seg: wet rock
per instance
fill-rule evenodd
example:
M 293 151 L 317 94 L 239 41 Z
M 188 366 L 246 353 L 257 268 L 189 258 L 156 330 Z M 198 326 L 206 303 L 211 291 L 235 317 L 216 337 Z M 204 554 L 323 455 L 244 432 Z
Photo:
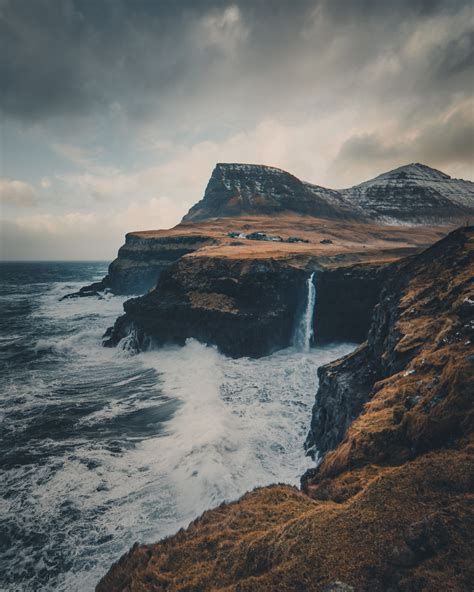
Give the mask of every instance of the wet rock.
M 167 343 L 183 344 L 190 336 L 208 344 L 217 345 L 222 352 L 233 357 L 248 356 L 259 357 L 292 344 L 297 323 L 306 304 L 307 291 L 306 280 L 310 271 L 282 260 L 262 259 L 232 259 L 200 256 L 180 260 L 163 272 L 155 290 L 140 298 L 131 299 L 124 304 L 125 314 L 106 335 L 105 345 L 114 346 L 133 329 L 140 345 L 148 338 L 157 346 Z M 348 266 L 342 269 L 316 271 L 315 276 L 317 299 L 314 321 L 316 343 L 338 340 L 343 341 L 362 341 L 366 336 L 372 311 L 382 284 L 384 266 Z
M 107 275 L 104 279 L 99 282 L 95 282 L 87 286 L 83 287 L 78 291 L 73 293 L 68 294 L 59 299 L 61 301 L 71 299 L 96 296 L 94 297 L 102 298 L 103 293 L 109 291 L 109 279 Z
M 142 297 L 129 300 L 124 305 L 125 315 L 118 319 L 113 329 L 109 332 L 106 345 L 113 346 L 133 331 L 141 347 L 148 338 L 157 346 L 167 343 L 184 344 L 187 338 L 192 337 L 204 343 L 217 345 L 222 352 L 233 357 L 247 356 L 258 357 L 287 346 L 292 342 L 296 319 L 305 302 L 307 271 L 274 260 L 236 260 L 201 257 L 190 259 L 184 258 L 163 273 L 156 289 Z
M 389 561 L 394 565 L 400 567 L 409 567 L 413 566 L 417 563 L 417 559 L 415 553 L 406 544 L 402 544 L 393 548 Z
M 323 592 L 355 592 L 355 588 L 354 587 L 344 583 L 340 581 L 336 581 L 332 583 L 327 585 L 323 588 Z
M 334 340 L 360 342 L 364 341 L 367 336 L 375 306 L 378 300 L 390 266 L 389 265 L 358 265 L 337 267 L 333 269 L 322 270 L 316 274 L 316 280 L 317 300 L 314 323 L 316 341 L 320 343 L 330 342 Z
M 474 315 L 474 298 L 465 298 L 459 308 L 458 312 L 459 316 L 463 317 L 464 318 L 473 317 Z

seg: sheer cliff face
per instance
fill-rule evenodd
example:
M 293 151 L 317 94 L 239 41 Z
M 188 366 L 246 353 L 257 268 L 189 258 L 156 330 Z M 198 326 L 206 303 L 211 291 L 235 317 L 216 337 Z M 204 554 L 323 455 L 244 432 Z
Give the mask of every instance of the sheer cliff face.
M 119 249 L 118 256 L 109 266 L 109 272 L 105 287 L 107 287 L 116 294 L 142 294 L 155 287 L 162 271 L 166 269 L 175 261 L 187 254 L 212 243 L 213 239 L 208 236 L 196 234 L 188 236 L 172 236 L 154 237 L 140 236 L 129 234 L 126 238 L 125 244 Z
M 473 388 L 474 366 L 473 350 L 474 338 L 474 232 L 473 228 L 457 230 L 423 253 L 394 265 L 375 310 L 367 341 L 354 353 L 319 370 L 320 385 L 316 398 L 307 446 L 323 454 L 331 450 L 316 473 L 318 479 L 370 462 L 396 463 L 409 459 L 426 450 L 448 445 L 466 430 L 472 430 L 472 402 L 467 401 Z
M 337 219 L 375 220 L 382 224 L 398 223 L 411 224 L 443 223 L 451 219 L 465 220 L 474 215 L 474 183 L 449 177 L 444 173 L 421 164 L 415 163 L 398 168 L 354 187 L 338 191 L 309 184 L 282 170 L 267 166 L 243 164 L 218 164 L 214 170 L 202 200 L 194 206 L 184 218 L 183 222 L 252 214 L 268 215 L 284 212 L 295 212 L 300 214 Z
M 320 217 L 339 218 L 350 216 L 350 211 L 337 192 L 304 183 L 294 176 L 280 169 L 262 165 L 240 164 L 217 164 L 208 183 L 203 199 L 193 207 L 183 219 L 183 222 L 195 221 L 218 217 L 228 217 L 244 215 L 269 215 L 285 212 L 293 212 Z
M 450 178 L 445 174 L 420 164 L 407 165 L 349 189 L 335 191 L 304 182 L 283 170 L 268 166 L 245 164 L 217 164 L 212 174 L 202 200 L 193 207 L 183 219 L 183 223 L 168 231 L 147 231 L 130 233 L 109 269 L 109 274 L 102 283 L 87 287 L 80 295 L 89 295 L 106 288 L 118 294 L 141 294 L 154 287 L 161 272 L 183 256 L 210 244 L 223 243 L 229 230 L 247 231 L 252 225 L 247 218 L 259 218 L 259 225 L 254 230 L 290 237 L 298 234 L 296 219 L 308 221 L 313 230 L 331 227 L 338 232 L 349 227 L 355 238 L 365 237 L 367 252 L 375 239 L 374 226 L 381 229 L 380 236 L 395 226 L 425 225 L 425 229 L 436 226 L 456 226 L 474 218 L 474 183 Z M 405 237 L 393 235 L 389 240 L 411 244 L 417 240 L 408 227 Z M 424 246 L 433 243 L 433 239 L 424 242 Z M 291 217 L 293 228 L 289 228 L 288 221 Z
M 129 344 L 139 350 L 168 343 L 183 344 L 189 336 L 206 343 L 216 345 L 221 352 L 233 357 L 260 357 L 292 344 L 296 326 L 306 304 L 307 292 L 306 282 L 311 272 L 302 263 L 298 266 L 269 258 L 261 260 L 243 260 L 217 257 L 189 256 L 181 259 L 162 273 L 156 289 L 141 297 L 127 301 L 124 305 L 125 315 L 119 318 L 107 334 L 106 346 L 116 346 L 121 339 L 133 336 Z M 317 343 L 336 341 L 362 341 L 367 334 L 372 310 L 377 300 L 385 273 L 385 265 L 356 265 L 334 270 L 321 270 L 314 273 L 318 292 L 318 306 L 314 319 Z
M 327 410 L 326 420 L 313 425 L 314 444 L 327 451 L 320 466 L 303 477 L 303 492 L 284 485 L 256 489 L 236 502 L 206 512 L 186 529 L 155 545 L 135 545 L 98 584 L 97 592 L 183 590 L 213 590 L 265 592 L 272 590 L 406 592 L 441 590 L 471 592 L 474 578 L 473 549 L 474 512 L 472 504 L 473 462 L 474 268 L 474 228 L 457 230 L 426 251 L 394 266 L 373 317 L 368 341 L 355 353 L 324 368 L 317 402 Z M 339 433 L 331 433 L 331 424 L 339 423 Z
M 188 337 L 193 337 L 203 342 L 218 345 L 221 352 L 234 357 L 248 356 L 259 357 L 286 346 L 291 342 L 297 310 L 304 298 L 303 292 L 307 273 L 304 269 L 289 266 L 273 260 L 248 260 L 243 262 L 229 258 L 202 257 L 184 257 L 162 274 L 156 289 L 142 297 L 129 300 L 124 305 L 125 315 L 119 318 L 110 333 L 107 345 L 116 345 L 122 338 L 133 335 L 132 345 L 138 349 L 168 343 L 183 344 Z

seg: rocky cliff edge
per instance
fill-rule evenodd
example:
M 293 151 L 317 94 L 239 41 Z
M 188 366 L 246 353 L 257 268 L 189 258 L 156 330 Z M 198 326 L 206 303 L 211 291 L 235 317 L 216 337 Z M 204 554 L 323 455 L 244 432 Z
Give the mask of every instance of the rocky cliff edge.
M 369 340 L 353 354 L 322 369 L 316 408 L 325 407 L 327 418 L 313 417 L 310 440 L 324 454 L 321 464 L 303 477 L 303 490 L 281 485 L 257 489 L 235 502 L 204 513 L 186 529 L 154 545 L 136 545 L 115 564 L 96 587 L 98 592 L 180 591 L 217 590 L 255 592 L 273 590 L 289 591 L 392 592 L 471 591 L 474 579 L 473 550 L 474 515 L 473 418 L 474 229 L 459 229 L 420 255 L 400 263 L 386 285 L 372 320 Z M 331 422 L 340 423 L 340 431 L 331 431 Z

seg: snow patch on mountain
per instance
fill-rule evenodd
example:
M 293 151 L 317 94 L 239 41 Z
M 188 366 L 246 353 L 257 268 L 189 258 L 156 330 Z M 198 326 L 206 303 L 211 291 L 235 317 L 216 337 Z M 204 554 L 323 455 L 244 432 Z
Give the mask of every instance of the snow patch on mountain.
M 364 213 L 368 217 L 384 224 L 391 224 L 395 221 L 418 223 L 444 223 L 456 218 L 472 217 L 474 213 L 474 183 L 460 179 L 454 179 L 440 171 L 419 163 L 412 163 L 387 172 L 353 187 L 339 191 L 346 203 Z
M 474 217 L 474 182 L 454 178 L 440 171 L 419 163 L 402 166 L 348 189 L 335 190 L 304 182 L 293 175 L 279 168 L 263 165 L 231 163 L 218 163 L 212 174 L 202 200 L 195 205 L 182 220 L 189 221 L 243 215 L 269 215 L 281 212 L 294 212 L 299 214 L 336 219 L 354 218 L 385 224 L 439 224 L 470 220 Z

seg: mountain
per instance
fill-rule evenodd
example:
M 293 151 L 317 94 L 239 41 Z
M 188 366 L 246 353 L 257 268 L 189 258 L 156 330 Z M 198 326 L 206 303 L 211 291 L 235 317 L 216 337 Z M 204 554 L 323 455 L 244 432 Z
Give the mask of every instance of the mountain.
M 101 282 L 88 286 L 71 296 L 90 296 L 107 289 L 117 294 L 142 294 L 155 287 L 161 272 L 184 256 L 211 247 L 215 256 L 231 252 L 233 257 L 242 256 L 243 260 L 259 253 L 258 257 L 290 257 L 315 256 L 323 266 L 326 255 L 333 259 L 331 264 L 344 259 L 346 263 L 367 260 L 386 260 L 391 257 L 408 255 L 407 249 L 419 249 L 427 246 L 446 233 L 447 228 L 474 221 L 474 183 L 452 178 L 446 174 L 421 164 L 406 165 L 348 189 L 339 190 L 329 189 L 302 181 L 293 175 L 278 168 L 263 165 L 218 163 L 215 167 L 206 188 L 203 199 L 193 206 L 180 224 L 169 230 L 153 230 L 128 233 L 116 259 L 109 265 L 109 273 Z M 242 241 L 242 237 L 254 234 L 279 240 L 272 242 Z M 320 241 L 327 241 L 322 252 Z M 411 227 L 418 224 L 416 233 Z
M 229 164 L 221 163 L 216 165 L 205 191 L 203 199 L 190 209 L 182 222 L 192 222 L 217 218 L 247 215 L 271 215 L 288 212 L 330 219 L 347 219 L 375 221 L 381 224 L 441 224 L 451 220 L 466 221 L 474 216 L 474 182 L 457 179 L 453 179 L 447 174 L 419 163 L 403 166 L 348 189 L 333 190 L 305 182 L 279 168 L 250 164 Z
M 371 219 L 387 223 L 395 222 L 416 223 L 437 223 L 445 219 L 469 217 L 474 216 L 474 182 L 458 179 L 454 179 L 442 172 L 419 163 L 412 163 L 382 174 L 373 179 L 339 192 L 350 208 L 355 208 Z
M 338 218 L 359 216 L 359 212 L 354 212 L 345 202 L 339 192 L 303 182 L 291 174 L 274 167 L 250 164 L 232 164 L 218 163 L 214 169 L 205 191 L 203 199 L 190 209 L 183 222 L 197 221 L 206 219 L 247 215 L 270 215 L 283 212 L 292 212 L 319 217 Z

